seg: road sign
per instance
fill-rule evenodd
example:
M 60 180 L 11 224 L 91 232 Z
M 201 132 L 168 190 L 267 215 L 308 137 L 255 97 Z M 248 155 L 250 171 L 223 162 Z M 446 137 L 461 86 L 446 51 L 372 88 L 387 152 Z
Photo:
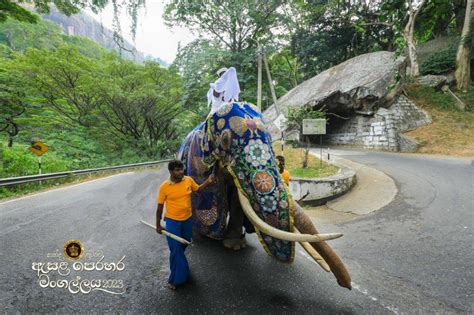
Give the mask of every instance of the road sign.
M 309 135 L 326 134 L 326 120 L 324 119 L 303 119 L 303 135 Z
M 35 141 L 31 146 L 29 149 L 31 152 L 38 156 L 40 156 L 47 152 L 49 149 L 49 147 L 45 144 L 39 141 Z

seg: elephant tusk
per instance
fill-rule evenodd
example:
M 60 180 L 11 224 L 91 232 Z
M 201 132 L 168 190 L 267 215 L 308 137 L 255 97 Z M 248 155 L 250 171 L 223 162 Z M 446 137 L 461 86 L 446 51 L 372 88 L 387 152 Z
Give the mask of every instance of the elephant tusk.
M 327 272 L 331 271 L 329 266 L 325 261 L 313 247 L 307 242 L 299 242 L 300 244 L 311 257 L 319 264 L 321 268 Z M 294 227 L 295 234 L 296 233 L 300 233 L 296 227 Z
M 313 235 L 309 234 L 298 234 L 290 232 L 283 231 L 271 226 L 259 218 L 255 212 L 250 204 L 249 200 L 244 196 L 240 190 L 238 190 L 238 194 L 241 205 L 244 212 L 252 224 L 259 230 L 265 234 L 283 240 L 295 242 L 309 242 L 311 243 L 324 241 L 328 240 L 337 239 L 343 235 L 340 233 L 316 234 Z

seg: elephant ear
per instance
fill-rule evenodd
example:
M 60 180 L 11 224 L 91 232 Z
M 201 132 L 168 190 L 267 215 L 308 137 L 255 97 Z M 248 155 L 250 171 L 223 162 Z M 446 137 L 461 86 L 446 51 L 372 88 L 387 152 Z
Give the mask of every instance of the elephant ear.
M 185 174 L 191 177 L 200 185 L 210 174 L 216 161 L 215 155 L 213 154 L 214 148 L 210 128 L 209 119 L 190 132 L 181 146 L 178 157 L 185 164 Z M 192 193 L 192 206 L 194 226 L 199 233 L 215 239 L 222 239 L 225 231 L 228 210 L 224 203 L 225 195 L 220 185 L 215 184 L 199 194 Z
M 274 227 L 287 232 L 292 232 L 293 226 L 293 219 L 291 209 L 291 199 L 287 189 L 277 169 L 275 161 L 275 155 L 272 148 L 270 135 L 264 125 L 262 116 L 255 106 L 245 103 L 229 103 L 218 110 L 213 117 L 213 128 L 219 140 L 215 142 L 218 146 L 219 157 L 233 177 L 237 187 L 249 200 L 256 214 L 264 221 Z M 280 240 L 257 231 L 261 243 L 268 254 L 284 262 L 292 262 L 294 258 L 295 246 L 294 242 Z M 227 145 L 228 141 L 232 144 Z

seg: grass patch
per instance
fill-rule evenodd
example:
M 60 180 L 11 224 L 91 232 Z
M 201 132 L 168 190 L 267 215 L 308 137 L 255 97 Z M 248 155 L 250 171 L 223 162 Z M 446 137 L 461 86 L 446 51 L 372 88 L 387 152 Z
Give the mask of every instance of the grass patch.
M 441 154 L 463 156 L 474 156 L 474 86 L 471 85 L 467 92 L 460 92 L 456 93 L 466 104 L 467 110 L 463 112 L 457 109 L 454 103 L 452 96 L 445 94 L 432 88 L 415 85 L 411 85 L 406 88 L 409 98 L 412 100 L 421 108 L 428 112 L 432 116 L 433 123 L 429 125 L 420 127 L 415 130 L 405 133 L 409 136 L 415 139 L 422 145 L 418 151 L 420 153 Z
M 463 92 L 456 92 L 456 94 L 466 105 L 466 111 L 470 112 L 474 112 L 474 85 L 471 85 L 469 89 L 467 91 Z
M 459 112 L 459 110 L 456 106 L 452 96 L 444 93 L 442 91 L 438 91 L 433 88 L 420 85 L 412 84 L 407 87 L 407 91 L 410 98 L 411 99 L 417 102 L 417 104 L 422 103 L 420 106 L 424 106 L 429 109 L 436 109 L 444 111 Z
M 309 154 L 308 159 L 308 168 L 302 168 L 304 157 L 304 149 L 300 148 L 294 148 L 286 144 L 282 153 L 281 146 L 281 142 L 273 142 L 273 148 L 276 155 L 283 155 L 285 158 L 286 169 L 289 171 L 292 177 L 312 178 L 325 177 L 330 176 L 336 174 L 339 169 L 335 166 L 322 161 L 322 165 L 320 168 L 320 160 L 311 154 Z

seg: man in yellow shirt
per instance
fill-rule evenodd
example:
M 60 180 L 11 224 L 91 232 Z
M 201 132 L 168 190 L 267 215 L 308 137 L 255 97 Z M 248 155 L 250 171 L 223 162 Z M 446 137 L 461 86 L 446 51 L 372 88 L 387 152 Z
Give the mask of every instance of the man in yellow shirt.
M 168 163 L 168 169 L 170 173 L 169 179 L 163 182 L 160 187 L 157 200 L 158 205 L 157 210 L 156 222 L 157 232 L 161 234 L 164 229 L 161 223 L 164 205 L 166 202 L 166 211 L 165 216 L 166 226 L 166 230 L 191 242 L 192 232 L 192 221 L 191 196 L 192 192 L 200 192 L 214 182 L 214 175 L 211 174 L 200 186 L 190 177 L 184 175 L 184 166 L 182 162 L 178 160 L 174 160 Z M 178 285 L 186 282 L 189 275 L 189 268 L 187 260 L 184 253 L 186 246 L 167 236 L 167 240 L 170 251 L 170 265 L 171 273 L 168 282 L 168 287 L 174 291 Z
M 290 178 L 290 174 L 288 170 L 285 169 L 285 160 L 283 156 L 279 155 L 277 156 L 276 157 L 277 161 L 277 165 L 279 169 L 279 172 L 284 182 L 288 185 L 289 185 Z

